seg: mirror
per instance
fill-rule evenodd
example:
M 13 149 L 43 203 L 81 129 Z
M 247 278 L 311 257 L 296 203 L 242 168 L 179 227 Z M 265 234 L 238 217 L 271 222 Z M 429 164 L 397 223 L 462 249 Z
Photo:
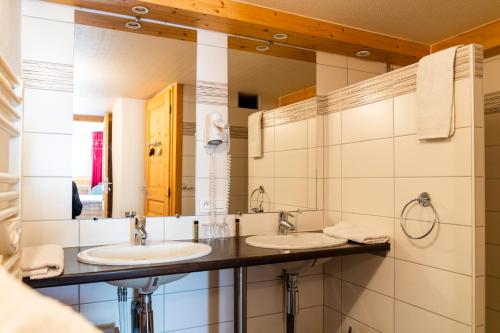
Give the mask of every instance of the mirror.
M 116 25 L 109 28 L 103 18 L 91 20 L 90 24 L 76 24 L 75 32 L 73 148 L 72 154 L 73 208 L 72 217 L 78 219 L 121 218 L 131 211 L 144 216 L 195 215 L 203 209 L 196 209 L 196 158 L 206 158 L 195 153 L 207 153 L 202 149 L 196 149 L 196 142 L 205 139 L 205 133 L 196 133 L 196 128 L 205 128 L 206 119 L 196 119 L 196 31 L 169 27 L 168 33 L 132 32 Z M 316 174 L 316 139 L 315 58 L 314 51 L 304 57 L 304 51 L 280 46 L 278 53 L 266 54 L 241 48 L 249 42 L 235 37 L 229 37 L 228 60 L 228 115 L 230 131 L 231 175 L 229 206 L 229 214 L 242 213 L 261 213 L 282 210 L 316 210 L 317 183 Z M 263 112 L 259 130 L 261 153 L 258 157 L 249 153 L 249 146 L 254 145 L 255 133 L 249 129 L 249 121 L 256 112 Z M 226 131 L 222 122 L 212 118 L 211 139 L 225 140 Z M 200 198 L 207 197 L 206 193 L 199 193 Z
M 158 37 L 85 25 L 75 25 L 74 117 L 73 122 L 73 218 L 87 219 L 125 216 L 126 212 L 133 211 L 138 215 L 157 216 L 194 213 L 194 181 L 190 178 L 194 171 L 194 141 L 190 135 L 194 134 L 195 112 L 196 42 L 170 38 Z
M 307 59 L 300 50 L 271 45 L 268 51 L 258 52 L 254 47 L 253 52 L 230 48 L 228 52 L 229 85 L 229 123 L 231 130 L 231 154 L 232 158 L 231 179 L 230 213 L 258 213 L 285 210 L 308 210 L 317 208 L 316 203 L 316 136 L 317 106 L 315 96 L 316 67 L 314 53 Z M 261 111 L 261 134 L 255 133 L 259 130 L 251 125 L 252 114 L 258 118 Z M 230 37 L 229 43 L 241 44 L 243 40 L 233 42 L 235 37 Z

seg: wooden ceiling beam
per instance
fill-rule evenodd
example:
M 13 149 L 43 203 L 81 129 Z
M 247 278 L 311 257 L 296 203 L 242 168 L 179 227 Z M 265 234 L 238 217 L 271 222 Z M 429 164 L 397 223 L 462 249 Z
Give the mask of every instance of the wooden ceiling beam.
M 133 15 L 131 8 L 137 5 L 146 6 L 151 12 L 143 17 L 181 25 L 271 41 L 275 33 L 286 33 L 289 37 L 279 43 L 321 51 L 352 56 L 359 50 L 368 50 L 372 54 L 365 59 L 375 60 L 398 65 L 407 65 L 415 62 L 422 57 L 429 54 L 430 49 L 428 45 L 385 35 L 366 31 L 320 20 L 230 0 L 103 0 L 48 0 L 52 2 L 66 4 L 85 8 L 129 15 Z
M 484 49 L 484 56 L 485 58 L 500 54 L 500 19 L 470 30 L 457 35 L 438 42 L 431 45 L 431 51 L 435 52 L 457 45 L 465 45 L 473 43 L 482 45 Z

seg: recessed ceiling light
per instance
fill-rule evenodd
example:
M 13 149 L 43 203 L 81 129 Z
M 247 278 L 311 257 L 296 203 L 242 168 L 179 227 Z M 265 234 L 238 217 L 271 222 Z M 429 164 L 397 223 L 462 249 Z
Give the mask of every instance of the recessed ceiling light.
M 370 55 L 371 54 L 370 51 L 366 50 L 361 50 L 356 52 L 356 56 L 361 57 L 366 57 Z
M 268 45 L 258 45 L 257 47 L 256 45 L 256 50 L 260 52 L 264 52 L 269 50 L 270 49 Z
M 144 15 L 149 13 L 149 9 L 143 6 L 135 6 L 133 7 L 132 8 L 132 12 L 136 13 L 134 14 Z
M 288 35 L 285 33 L 277 33 L 273 35 L 273 38 L 277 40 L 283 40 L 288 38 Z
M 135 20 L 137 21 L 129 21 L 125 23 L 125 27 L 132 30 L 139 30 L 142 26 L 139 20 Z

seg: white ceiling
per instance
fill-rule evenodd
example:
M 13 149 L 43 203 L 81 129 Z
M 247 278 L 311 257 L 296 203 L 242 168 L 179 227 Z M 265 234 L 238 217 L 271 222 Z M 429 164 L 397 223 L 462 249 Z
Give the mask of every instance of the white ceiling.
M 500 0 L 285 0 L 244 0 L 244 2 L 324 20 L 375 32 L 426 43 L 432 43 L 500 18 Z
M 77 25 L 75 43 L 75 104 L 74 109 L 76 114 L 103 114 L 111 109 L 118 97 L 148 99 L 171 83 L 195 84 L 196 76 L 196 44 L 177 40 L 86 26 Z M 315 64 L 236 50 L 229 50 L 229 89 L 269 96 L 279 96 L 298 89 L 313 85 L 315 81 Z

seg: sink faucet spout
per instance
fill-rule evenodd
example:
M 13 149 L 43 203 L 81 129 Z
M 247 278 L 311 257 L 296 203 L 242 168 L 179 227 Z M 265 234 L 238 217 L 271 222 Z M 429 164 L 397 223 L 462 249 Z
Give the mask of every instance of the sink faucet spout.
M 134 234 L 135 244 L 140 245 L 145 245 L 148 235 L 146 229 L 146 218 L 144 217 L 137 217 L 136 215 L 135 220 L 135 230 Z

